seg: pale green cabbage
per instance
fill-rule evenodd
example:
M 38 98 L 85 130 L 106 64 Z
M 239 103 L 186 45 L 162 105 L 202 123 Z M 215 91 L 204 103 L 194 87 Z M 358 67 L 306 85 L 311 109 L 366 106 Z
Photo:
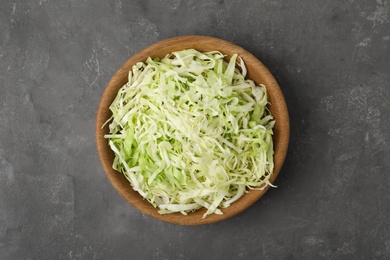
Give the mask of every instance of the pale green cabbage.
M 148 58 L 145 63 L 139 61 L 129 73 L 128 83 L 121 88 L 111 106 L 112 116 L 108 122 L 110 134 L 105 135 L 111 148 L 116 155 L 113 164 L 114 169 L 124 174 L 133 188 L 159 210 L 160 214 L 178 212 L 185 214 L 205 206 L 207 210 L 203 217 L 213 213 L 222 214 L 221 208 L 228 207 L 246 193 L 248 189 L 263 189 L 268 185 L 272 186 L 269 179 L 273 171 L 273 152 L 272 129 L 275 122 L 267 107 L 267 93 L 264 85 L 256 86 L 252 80 L 245 79 L 246 69 L 243 60 L 235 54 L 226 62 L 223 54 L 217 51 L 202 53 L 192 49 L 172 53 L 161 60 Z

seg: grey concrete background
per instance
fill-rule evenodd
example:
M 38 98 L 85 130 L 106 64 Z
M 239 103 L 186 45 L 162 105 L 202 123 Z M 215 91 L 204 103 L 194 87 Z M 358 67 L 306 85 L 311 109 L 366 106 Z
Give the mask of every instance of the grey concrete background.
M 361 0 L 337 1 L 306 0 L 294 1 L 260 0 L 236 1 L 141 1 L 102 0 L 42 1 L 0 0 L 0 259 L 344 259 L 390 259 L 390 38 L 390 0 L 369 1 Z M 169 37 L 194 34 L 215 36 L 240 45 L 262 60 L 279 81 L 289 106 L 291 119 L 291 140 L 287 160 L 277 182 L 278 188 L 270 190 L 263 198 L 245 212 L 229 220 L 206 226 L 186 227 L 163 223 L 143 215 L 123 200 L 108 182 L 97 157 L 94 140 L 95 113 L 101 95 L 110 77 L 128 57 L 150 44 Z

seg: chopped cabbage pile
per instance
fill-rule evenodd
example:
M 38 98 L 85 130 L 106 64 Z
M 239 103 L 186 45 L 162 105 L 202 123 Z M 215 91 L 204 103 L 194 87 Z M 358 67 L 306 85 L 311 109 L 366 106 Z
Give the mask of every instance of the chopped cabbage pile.
M 236 54 L 231 57 L 229 62 L 224 60 L 225 56 L 217 51 L 203 53 L 191 49 L 171 53 L 162 59 L 151 59 L 135 64 L 129 73 L 128 82 L 119 91 L 110 108 L 112 116 L 109 120 L 109 134 L 105 135 L 112 150 L 115 154 L 113 168 L 124 174 L 135 191 L 159 209 L 160 214 L 179 212 L 185 215 L 202 207 L 207 209 L 203 217 L 212 214 L 223 214 L 221 209 L 228 207 L 246 193 L 248 189 L 264 189 L 268 185 L 272 186 L 269 179 L 273 171 L 273 149 L 272 130 L 275 122 L 267 107 L 267 93 L 264 85 L 256 86 L 252 80 L 245 79 L 247 71 L 243 60 Z

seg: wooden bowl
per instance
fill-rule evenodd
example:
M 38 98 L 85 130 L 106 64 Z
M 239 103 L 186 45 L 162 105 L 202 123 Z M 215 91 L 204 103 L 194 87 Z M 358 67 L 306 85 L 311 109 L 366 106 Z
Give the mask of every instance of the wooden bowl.
M 268 187 L 262 191 L 256 190 L 252 190 L 226 209 L 222 209 L 223 215 L 212 214 L 203 219 L 202 217 L 206 210 L 203 208 L 191 213 L 186 216 L 179 213 L 160 215 L 157 209 L 152 206 L 149 202 L 141 197 L 137 192 L 133 190 L 128 181 L 123 174 L 112 169 L 114 154 L 108 146 L 108 141 L 103 136 L 108 133 L 108 124 L 103 128 L 100 127 L 110 118 L 111 114 L 109 107 L 116 96 L 118 91 L 128 80 L 128 73 L 136 62 L 145 61 L 149 56 L 153 58 L 158 57 L 162 58 L 167 54 L 176 51 L 192 48 L 202 52 L 218 50 L 229 57 L 236 53 L 244 60 L 248 71 L 247 78 L 251 79 L 257 84 L 264 84 L 267 88 L 270 105 L 269 108 L 276 121 L 273 138 L 274 144 L 274 172 L 270 178 L 271 184 L 275 180 L 281 168 L 284 161 L 288 146 L 289 138 L 289 120 L 287 108 L 283 95 L 277 82 L 265 66 L 255 57 L 251 53 L 236 45 L 226 41 L 212 37 L 200 36 L 183 36 L 160 41 L 142 50 L 126 61 L 114 75 L 108 84 L 102 96 L 98 109 L 96 119 L 96 141 L 98 154 L 102 165 L 108 178 L 113 186 L 124 199 L 142 212 L 157 219 L 175 224 L 188 225 L 198 225 L 211 223 L 223 220 L 231 217 L 243 211 L 254 203 L 267 191 Z

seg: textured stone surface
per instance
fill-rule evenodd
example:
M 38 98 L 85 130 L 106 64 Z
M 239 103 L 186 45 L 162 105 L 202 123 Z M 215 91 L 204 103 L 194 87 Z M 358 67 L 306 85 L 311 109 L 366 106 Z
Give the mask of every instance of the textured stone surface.
M 241 1 L 143 1 L 61 0 L 21 1 L 0 0 L 0 259 L 248 259 L 390 259 L 390 0 L 366 1 L 362 0 L 336 1 L 307 0 L 297 1 L 257 0 Z M 215 36 L 241 45 L 265 63 L 280 83 L 290 109 L 291 123 L 291 141 L 286 163 L 277 181 L 278 188 L 271 190 L 251 208 L 234 218 L 211 225 L 196 227 L 183 227 L 160 222 L 143 215 L 123 200 L 108 182 L 98 160 L 94 140 L 95 111 L 104 88 L 113 73 L 131 55 L 150 44 L 169 37 L 194 34 Z

